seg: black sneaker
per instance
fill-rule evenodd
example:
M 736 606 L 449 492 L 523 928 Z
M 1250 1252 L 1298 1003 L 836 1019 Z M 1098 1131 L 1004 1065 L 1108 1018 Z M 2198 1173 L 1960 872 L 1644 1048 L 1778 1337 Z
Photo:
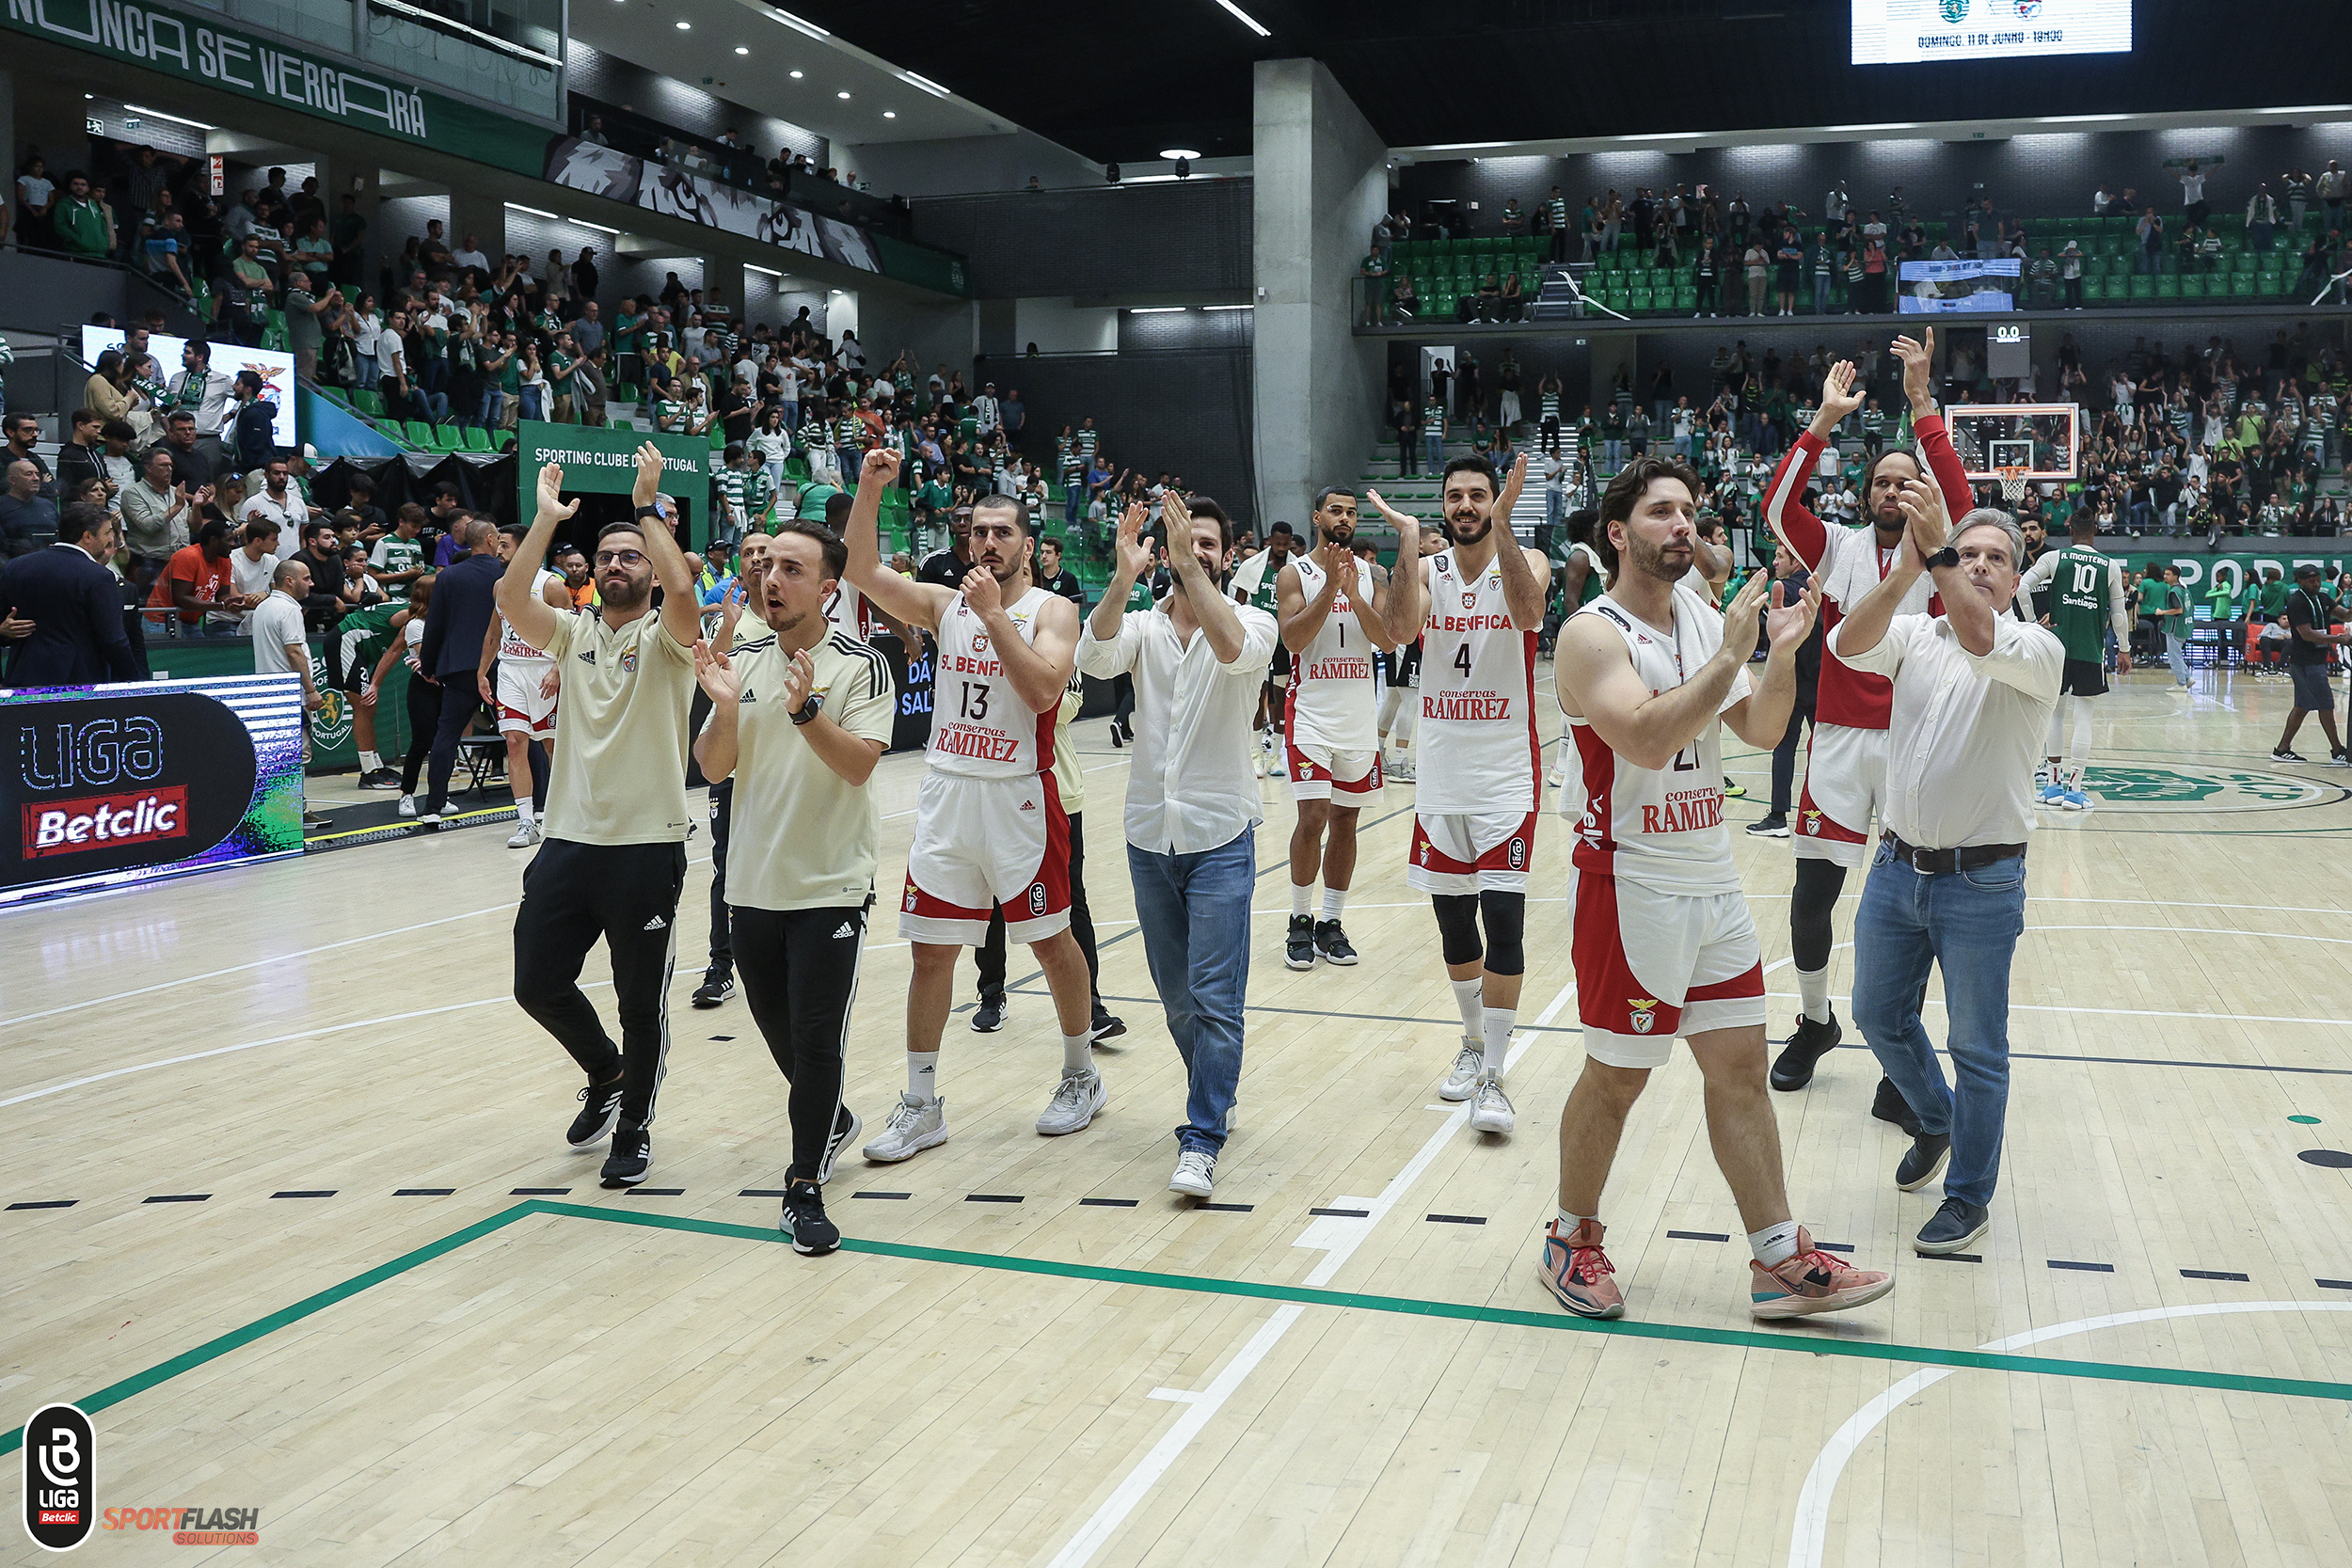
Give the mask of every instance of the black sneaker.
M 2279 762 L 2305 763 L 2307 759 L 2286 748 L 2276 749 L 2270 754 L 2271 760 Z
M 790 1239 L 794 1251 L 805 1256 L 821 1256 L 838 1250 L 841 1241 L 840 1231 L 825 1213 L 820 1188 L 818 1183 L 803 1180 L 788 1182 L 778 1224 L 780 1231 Z
M 1772 814 L 1749 824 L 1745 831 L 1752 836 L 1778 838 L 1788 838 L 1792 835 L 1785 815 Z
M 648 1174 L 650 1162 L 650 1133 L 644 1126 L 623 1123 L 614 1130 L 610 1154 L 601 1168 L 600 1177 L 605 1187 L 628 1187 L 643 1182 Z
M 302 817 L 302 827 L 306 832 L 321 832 L 333 826 L 332 819 L 326 816 L 306 811 Z
M 1108 1013 L 1098 998 L 1094 1003 L 1089 1032 L 1091 1041 L 1096 1042 L 1124 1035 L 1128 1031 L 1122 1020 Z
M 824 1148 L 816 1180 L 820 1186 L 830 1181 L 837 1160 L 842 1150 L 855 1144 L 862 1130 L 862 1120 L 845 1105 L 837 1108 L 833 1127 Z
M 1802 1089 L 1811 1083 L 1819 1059 L 1838 1046 L 1842 1038 L 1842 1028 L 1833 1014 L 1827 1022 L 1820 1022 L 1803 1015 L 1770 1070 L 1771 1086 L 1788 1093 Z
M 691 995 L 691 1006 L 700 1009 L 714 1008 L 736 997 L 737 988 L 731 971 L 714 968 L 707 972 L 702 983 Z
M 1109 727 L 1109 739 L 1114 749 L 1122 749 L 1125 742 L 1122 735 L 1121 726 L 1115 721 Z
M 1899 1191 L 1915 1191 L 1935 1178 L 1947 1166 L 1951 1142 L 1949 1134 L 1929 1134 L 1922 1132 L 1915 1137 L 1911 1148 L 1899 1164 L 1895 1179 Z
M 2344 749 L 2337 749 L 2332 752 L 2326 766 L 2336 768 L 2352 768 L 2352 753 L 2348 753 Z
M 1359 956 L 1349 942 L 1339 920 L 1316 921 L 1313 929 L 1313 946 L 1329 964 L 1351 967 L 1359 962 Z
M 1899 1091 L 1889 1079 L 1883 1076 L 1875 1093 L 1870 1114 L 1872 1117 L 1896 1125 L 1915 1139 L 1921 1136 L 1922 1129 L 1915 1116 Z
M 1312 968 L 1316 951 L 1315 924 L 1311 916 L 1305 914 L 1294 914 L 1290 918 L 1286 935 L 1285 966 L 1294 971 L 1304 971 Z
M 983 993 L 971 1020 L 970 1027 L 974 1032 L 989 1033 L 1001 1031 L 1005 1026 L 1008 1007 L 1004 992 Z
M 1946 1256 L 1959 1252 L 1984 1234 L 1989 1226 L 1989 1210 L 1957 1197 L 1947 1197 L 1915 1241 L 1915 1251 L 1923 1256 Z
M 399 770 L 382 767 L 359 780 L 359 788 L 371 791 L 399 791 L 402 787 L 402 777 Z
M 592 1085 L 580 1090 L 578 1097 L 584 1105 L 566 1132 L 566 1141 L 573 1148 L 584 1148 L 602 1139 L 611 1132 L 618 1117 L 622 1095 L 622 1080 L 617 1076 L 604 1085 Z

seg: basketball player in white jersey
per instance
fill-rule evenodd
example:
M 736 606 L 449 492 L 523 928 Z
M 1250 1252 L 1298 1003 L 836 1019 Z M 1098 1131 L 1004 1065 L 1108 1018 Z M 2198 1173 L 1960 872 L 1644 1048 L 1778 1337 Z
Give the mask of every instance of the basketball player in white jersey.
M 870 641 L 876 631 L 892 628 L 872 601 L 847 580 L 838 582 L 823 600 L 823 612 L 828 623 L 860 641 Z M 837 492 L 826 499 L 824 525 L 844 538 L 855 499 L 849 493 Z M 900 637 L 909 645 L 911 657 L 914 652 L 912 638 Z
M 1107 1097 L 1092 1063 L 1089 972 L 1070 929 L 1068 825 L 1053 772 L 1056 717 L 1074 666 L 1078 622 L 1071 601 L 1024 581 L 1034 540 L 1027 511 L 1013 498 L 992 494 L 973 504 L 970 567 L 959 589 L 915 582 L 892 570 L 879 554 L 877 521 L 882 494 L 896 479 L 901 454 L 879 446 L 866 451 L 848 528 L 849 577 L 883 614 L 931 632 L 937 643 L 935 706 L 900 915 L 899 935 L 912 943 L 914 967 L 908 1000 L 908 1087 L 882 1135 L 864 1149 L 871 1161 L 900 1161 L 948 1138 L 935 1069 L 960 949 L 985 942 L 993 903 L 1005 906 L 1008 940 L 1029 943 L 1055 1000 L 1065 1052 L 1061 1079 L 1037 1127 L 1041 1135 L 1060 1135 L 1086 1128 Z
M 1281 568 L 1277 580 L 1277 617 L 1293 662 L 1284 705 L 1285 771 L 1298 814 L 1290 847 L 1292 909 L 1286 942 L 1285 965 L 1294 970 L 1311 969 L 1318 953 L 1330 964 L 1352 967 L 1359 959 L 1341 925 L 1356 859 L 1356 830 L 1362 807 L 1378 800 L 1382 787 L 1372 658 L 1397 646 L 1382 611 L 1387 593 L 1352 547 L 1359 509 L 1353 490 L 1328 486 L 1318 495 L 1313 515 L 1318 546 Z M 1318 874 L 1325 889 L 1319 918 L 1310 908 Z
M 1741 890 L 1723 814 L 1721 724 L 1760 748 L 1778 742 L 1796 697 L 1794 656 L 1814 624 L 1818 589 L 1769 612 L 1770 656 L 1757 683 L 1746 672 L 1771 579 L 1756 573 L 1720 615 L 1684 583 L 1697 541 L 1695 472 L 1672 456 L 1640 456 L 1619 470 L 1602 499 L 1602 526 L 1620 564 L 1609 592 L 1568 620 L 1558 643 L 1557 687 L 1576 760 L 1560 809 L 1575 822 L 1569 883 L 1573 953 L 1587 1062 L 1562 1112 L 1560 1212 L 1546 1232 L 1540 1268 L 1545 1283 L 1569 1310 L 1593 1319 L 1621 1317 L 1625 1300 L 1604 1249 L 1599 1202 L 1631 1105 L 1681 1037 L 1703 1072 L 1709 1143 L 1749 1231 L 1753 1315 L 1770 1320 L 1857 1307 L 1892 1290 L 1891 1275 L 1858 1271 L 1818 1248 L 1790 1216 L 1769 1088 L 1761 947 Z
M 541 842 L 549 764 L 548 751 L 554 744 L 558 681 L 556 661 L 521 638 L 502 613 L 486 629 L 478 682 L 483 699 L 495 712 L 507 754 L 508 779 L 516 802 L 517 824 L 507 847 L 525 847 Z M 561 613 L 570 613 L 571 605 L 562 574 L 539 566 L 531 594 Z M 501 531 L 498 546 L 501 562 L 510 562 L 529 529 L 522 525 L 509 525 Z
M 1539 551 L 1518 545 L 1508 521 L 1527 474 L 1523 453 L 1499 490 L 1493 465 L 1478 455 L 1449 461 L 1441 480 L 1441 504 L 1453 545 L 1409 568 L 1421 539 L 1420 524 L 1366 494 L 1400 531 L 1400 570 L 1391 574 L 1388 624 L 1399 629 L 1422 626 L 1420 744 L 1416 821 L 1407 867 L 1407 884 L 1431 895 L 1441 935 L 1444 960 L 1464 1025 L 1464 1041 L 1439 1092 L 1446 1101 L 1471 1101 L 1470 1125 L 1482 1132 L 1508 1133 L 1516 1116 L 1502 1085 L 1523 978 L 1525 887 L 1534 841 L 1541 764 L 1534 710 L 1534 670 L 1547 597 L 1550 563 Z
M 1814 727 L 1793 827 L 1797 876 L 1790 902 L 1791 950 L 1801 998 L 1801 1017 L 1772 1068 L 1773 1087 L 1794 1092 L 1810 1083 L 1818 1061 L 1837 1046 L 1843 1035 L 1827 998 L 1833 912 L 1848 871 L 1867 864 L 1874 840 L 1872 821 L 1883 799 L 1891 682 L 1851 669 L 1827 648 L 1825 638 Z M 1830 368 L 1816 418 L 1791 447 L 1767 490 L 1763 510 L 1768 524 L 1820 585 L 1825 633 L 1885 577 L 1901 546 L 1906 523 L 1898 499 L 1902 483 L 1933 475 L 1951 516 L 1962 516 L 1974 507 L 1973 493 L 1933 396 L 1931 375 L 1934 336 L 1931 328 L 1917 341 L 1899 336 L 1892 347 L 1901 362 L 1918 452 L 1889 447 L 1870 465 L 1863 489 L 1869 525 L 1851 530 L 1818 518 L 1802 502 L 1805 484 L 1838 425 L 1867 400 L 1850 361 Z M 1916 1134 L 1916 1120 L 1890 1081 L 1883 1078 L 1871 1114 Z M 1897 613 L 1940 613 L 1931 579 L 1922 574 Z

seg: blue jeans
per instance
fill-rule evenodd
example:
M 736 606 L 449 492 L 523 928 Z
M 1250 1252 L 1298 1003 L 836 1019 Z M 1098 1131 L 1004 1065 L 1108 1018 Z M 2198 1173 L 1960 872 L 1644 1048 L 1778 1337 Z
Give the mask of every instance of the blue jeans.
M 517 388 L 520 402 L 520 418 L 535 421 L 544 420 L 542 402 L 543 388 L 537 386 L 526 384 Z
M 1832 282 L 1828 276 L 1817 274 L 1814 279 L 1813 291 L 1814 296 L 1814 314 L 1819 315 L 1828 315 Z
M 1624 439 L 1616 437 L 1604 437 L 1604 465 L 1608 471 L 1613 473 L 1623 466 L 1625 446 Z
M 1181 1148 L 1218 1152 L 1226 1139 L 1227 1117 L 1234 1101 L 1244 1047 L 1244 1009 L 1249 961 L 1249 920 L 1255 879 L 1254 833 L 1247 830 L 1224 847 L 1190 854 L 1161 854 L 1127 845 L 1137 914 L 1152 981 L 1163 1002 L 1168 1027 L 1189 1074 L 1186 1122 L 1176 1130 Z
M 1434 474 L 1441 469 L 1445 461 L 1444 452 L 1444 436 L 1441 431 L 1435 429 L 1426 429 L 1424 433 L 1426 463 Z
M 2026 886 L 2023 855 L 1957 873 L 1925 875 L 1898 861 L 1883 841 L 1868 875 L 1855 920 L 1853 1016 L 1874 1053 L 1928 1132 L 1951 1135 L 1951 1160 L 1944 1180 L 1945 1195 L 1985 1207 L 1994 1191 L 2004 1131 L 2009 1072 L 2008 1018 L 2010 967 L 2023 925 Z M 1919 1017 L 1931 963 L 1942 970 L 1957 1096 L 1947 1083 Z

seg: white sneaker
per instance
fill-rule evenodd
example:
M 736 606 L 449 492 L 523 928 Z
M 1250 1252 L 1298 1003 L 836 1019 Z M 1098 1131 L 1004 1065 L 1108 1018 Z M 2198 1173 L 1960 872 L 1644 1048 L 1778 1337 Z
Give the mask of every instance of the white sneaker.
M 417 817 L 419 809 L 415 796 L 402 795 L 396 809 L 398 816 L 405 818 Z
M 1555 765 L 1549 772 L 1547 776 L 1547 784 L 1555 788 L 1563 786 L 1565 780 L 1565 768 L 1559 765 Z
M 864 1147 L 864 1157 L 878 1163 L 894 1163 L 947 1141 L 948 1133 L 944 1118 L 944 1095 L 924 1101 L 903 1092 L 881 1137 Z
M 1184 1149 L 1181 1153 L 1168 1185 L 1170 1191 L 1203 1198 L 1209 1197 L 1213 1192 L 1213 1179 L 1216 1157 L 1213 1152 L 1198 1149 Z
M 1470 1119 L 1472 1129 L 1482 1132 L 1507 1134 L 1515 1128 L 1515 1111 L 1499 1080 L 1483 1073 L 1477 1082 Z
M 1096 1113 L 1106 1104 L 1107 1093 L 1100 1072 L 1091 1068 L 1073 1069 L 1066 1068 L 1047 1109 L 1039 1117 L 1035 1128 L 1041 1136 L 1059 1136 L 1089 1127 Z
M 1464 1037 L 1460 1050 L 1438 1092 L 1442 1100 L 1457 1102 L 1470 1099 L 1485 1069 L 1484 1045 L 1481 1040 Z
M 1409 757 L 1400 754 L 1394 762 L 1384 768 L 1385 778 L 1405 782 L 1416 782 L 1415 767 Z
M 442 824 L 443 818 L 440 813 L 424 813 L 417 816 L 416 820 L 419 825 L 432 827 L 437 829 Z
M 507 847 L 512 848 L 531 847 L 541 842 L 542 833 L 535 822 L 526 819 L 518 822 L 517 827 L 507 842 Z

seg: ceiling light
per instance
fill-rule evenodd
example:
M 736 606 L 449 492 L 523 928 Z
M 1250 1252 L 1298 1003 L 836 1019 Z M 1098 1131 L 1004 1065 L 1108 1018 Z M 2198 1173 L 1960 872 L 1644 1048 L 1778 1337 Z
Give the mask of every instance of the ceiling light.
M 556 221 L 564 221 L 558 214 L 506 201 L 503 206 L 509 211 L 517 212 Z
M 691 30 L 691 22 L 684 20 L 680 20 L 675 24 L 677 30 L 685 31 Z
M 736 46 L 734 53 L 739 55 L 747 55 L 750 52 L 747 46 Z
M 745 263 L 745 270 L 758 273 L 781 280 L 785 275 L 779 271 L 751 263 Z
M 125 110 L 209 132 L 218 128 L 213 125 L 135 104 L 126 103 L 121 105 Z
M 887 119 L 895 119 L 897 117 L 895 111 L 884 110 L 882 117 Z
M 794 70 L 788 72 L 790 79 L 799 80 L 803 78 L 803 72 L 798 70 Z
M 915 72 L 902 70 L 897 73 L 899 78 L 934 96 L 946 98 L 950 96 L 948 89 Z
M 846 291 L 838 288 L 834 288 L 830 292 L 833 296 L 845 296 Z
M 1170 161 L 1184 160 L 1198 160 L 1202 156 L 1198 150 L 1175 149 L 1161 150 L 1158 155 L 1162 159 Z
M 826 39 L 832 36 L 828 31 L 791 13 L 771 8 L 767 13 L 774 20 L 812 38 Z
M 1203 310 L 1216 311 L 1247 310 L 1254 309 L 1251 304 L 1223 304 L 1203 306 Z
M 1242 9 L 1231 0 L 1216 0 L 1221 7 L 1262 38 L 1270 37 L 1270 31 Z
M 1188 309 L 1184 307 L 1160 307 L 1156 308 L 1131 308 L 1129 314 L 1167 313 L 1181 312 Z
M 846 101 L 851 99 L 851 93 L 847 89 L 837 91 L 836 95 L 838 99 Z
M 622 233 L 619 230 L 601 224 L 568 217 L 562 220 L 580 227 L 596 230 L 617 237 Z

